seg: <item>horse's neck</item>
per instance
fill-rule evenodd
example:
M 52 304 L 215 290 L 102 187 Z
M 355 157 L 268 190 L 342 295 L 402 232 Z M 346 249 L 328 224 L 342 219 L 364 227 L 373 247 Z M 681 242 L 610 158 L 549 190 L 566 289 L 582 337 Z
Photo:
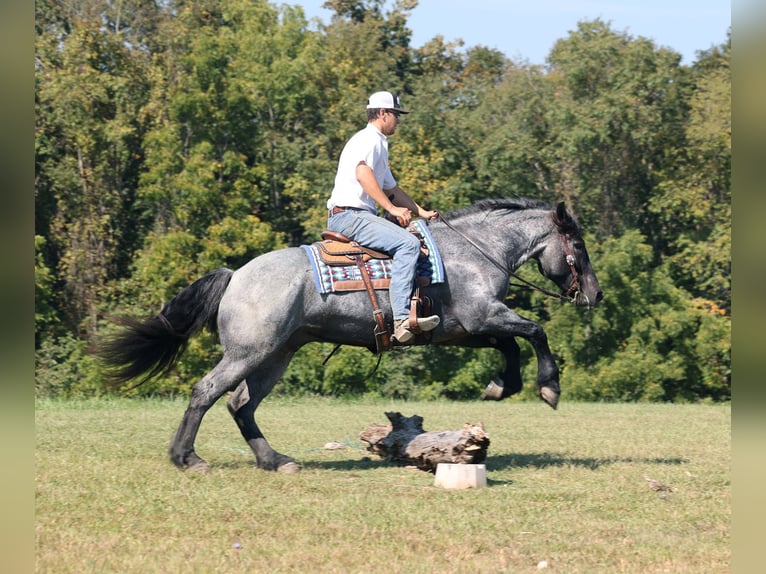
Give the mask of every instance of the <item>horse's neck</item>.
M 519 225 L 519 232 L 523 240 L 517 241 L 515 246 L 511 247 L 510 259 L 512 267 L 515 270 L 530 259 L 537 259 L 550 236 L 552 228 L 548 212 L 541 212 L 537 211 L 533 217 L 523 217 L 519 216 L 516 221 Z
M 477 213 L 459 222 L 459 228 L 465 233 L 470 233 L 495 258 L 507 263 L 510 267 L 509 271 L 514 271 L 530 259 L 535 259 L 543 248 L 545 240 L 549 237 L 551 226 L 547 211 L 537 210 L 522 210 L 515 212 L 501 213 Z

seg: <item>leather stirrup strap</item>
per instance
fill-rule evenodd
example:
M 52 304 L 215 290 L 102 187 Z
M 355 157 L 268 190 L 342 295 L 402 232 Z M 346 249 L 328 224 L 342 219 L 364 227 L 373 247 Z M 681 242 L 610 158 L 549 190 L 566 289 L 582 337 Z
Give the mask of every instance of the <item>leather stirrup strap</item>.
M 414 290 L 410 302 L 410 307 L 408 319 L 408 329 L 415 334 L 422 334 L 423 332 L 417 321 L 418 315 L 418 311 L 420 311 L 420 316 L 428 316 L 432 314 L 432 302 L 429 296 L 422 294 L 420 286 L 416 286 Z
M 422 332 L 417 322 L 418 312 L 418 306 L 421 302 L 420 288 L 415 286 L 410 302 L 410 306 L 408 320 L 408 329 L 415 334 L 419 334 Z
M 362 278 L 373 308 L 373 317 L 376 323 L 374 330 L 375 341 L 378 353 L 392 349 L 390 336 L 386 328 L 384 313 L 380 306 L 365 263 L 362 254 L 357 254 L 354 259 L 360 270 Z

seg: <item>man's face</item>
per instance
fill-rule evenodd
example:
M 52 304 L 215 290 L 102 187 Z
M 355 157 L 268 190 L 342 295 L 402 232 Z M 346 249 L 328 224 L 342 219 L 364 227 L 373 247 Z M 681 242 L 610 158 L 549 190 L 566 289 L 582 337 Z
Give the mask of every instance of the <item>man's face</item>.
M 383 110 L 383 126 L 381 130 L 384 135 L 389 136 L 395 132 L 397 127 L 400 120 L 400 112 L 393 110 Z

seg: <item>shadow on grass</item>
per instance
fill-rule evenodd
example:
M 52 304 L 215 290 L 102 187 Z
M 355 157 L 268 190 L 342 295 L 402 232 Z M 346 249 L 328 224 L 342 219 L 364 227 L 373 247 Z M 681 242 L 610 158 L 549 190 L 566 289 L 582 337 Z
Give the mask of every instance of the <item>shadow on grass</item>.
M 489 456 L 484 462 L 488 471 L 498 471 L 522 468 L 533 468 L 542 469 L 552 467 L 579 467 L 591 470 L 596 470 L 604 466 L 621 463 L 631 463 L 665 465 L 680 465 L 688 463 L 687 459 L 677 457 L 661 458 L 621 457 L 617 456 L 596 458 L 584 457 L 574 457 L 561 453 L 516 453 L 516 454 Z M 356 459 L 325 461 L 308 461 L 296 460 L 303 470 L 325 470 L 347 472 L 371 470 L 401 466 L 393 462 L 375 457 Z M 254 461 L 243 462 L 239 461 L 216 462 L 214 466 L 222 468 L 240 468 L 244 466 L 256 466 Z M 508 481 L 496 481 L 488 480 L 488 484 L 494 482 L 507 485 Z
M 603 466 L 619 463 L 637 463 L 646 464 L 677 465 L 686 464 L 688 460 L 676 457 L 664 458 L 609 457 L 589 458 L 573 457 L 560 453 L 518 453 L 509 455 L 489 456 L 485 462 L 489 470 L 503 470 L 515 468 L 540 468 L 573 466 L 596 470 Z
M 392 462 L 377 458 L 364 458 L 362 459 L 337 461 L 316 461 L 300 462 L 301 466 L 306 469 L 330 470 L 343 471 L 353 471 L 372 470 L 382 468 L 387 468 L 400 466 Z
M 303 470 L 321 470 L 354 471 L 369 470 L 397 466 L 393 463 L 381 459 L 369 460 L 362 459 L 339 461 L 306 461 L 296 458 L 296 461 Z M 233 461 L 214 461 L 210 464 L 215 468 L 228 469 L 240 469 L 246 467 L 251 467 L 257 470 L 256 460 L 238 461 Z
M 483 462 L 489 471 L 507 470 L 515 468 L 540 468 L 573 466 L 595 470 L 608 465 L 620 463 L 630 463 L 668 465 L 680 465 L 688 463 L 688 460 L 677 457 L 661 458 L 621 457 L 617 456 L 611 457 L 589 458 L 574 457 L 561 453 L 518 453 L 507 455 L 490 456 Z M 346 471 L 359 470 L 370 470 L 379 468 L 399 466 L 395 463 L 381 459 L 358 459 L 342 461 L 313 461 L 300 464 L 305 468 Z

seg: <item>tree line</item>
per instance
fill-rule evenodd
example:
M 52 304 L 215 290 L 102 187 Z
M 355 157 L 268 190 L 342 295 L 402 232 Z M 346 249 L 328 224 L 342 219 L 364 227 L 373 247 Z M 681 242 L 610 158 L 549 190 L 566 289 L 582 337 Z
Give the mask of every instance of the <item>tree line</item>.
M 411 111 L 390 141 L 392 167 L 399 182 L 420 204 L 446 212 L 488 197 L 524 196 L 566 203 L 585 230 L 595 268 L 606 297 L 600 309 L 584 312 L 511 287 L 508 301 L 525 316 L 543 323 L 562 371 L 562 389 L 570 400 L 727 401 L 730 397 L 731 94 L 730 41 L 699 51 L 695 63 L 682 65 L 680 53 L 617 30 L 602 20 L 581 21 L 552 47 L 544 66 L 510 59 L 497 50 L 436 37 L 420 48 L 412 48 L 407 20 L 417 0 L 327 0 L 330 22 L 308 21 L 301 7 L 258 0 L 79 0 L 75 2 L 36 0 L 35 87 L 35 338 L 37 394 L 70 396 L 105 392 L 102 367 L 87 348 L 112 330 L 112 315 L 151 316 L 184 287 L 217 266 L 238 267 L 260 253 L 317 240 L 326 220 L 325 204 L 343 143 L 365 123 L 364 104 L 369 93 L 385 88 L 400 93 Z M 325 364 L 332 346 L 317 344 L 303 348 L 277 388 L 283 394 L 371 395 L 410 398 L 475 399 L 501 365 L 495 351 L 422 347 L 401 350 L 374 370 L 377 358 L 365 350 L 345 348 Z M 220 356 L 213 333 L 195 339 L 174 372 L 130 393 L 184 394 Z M 523 346 L 524 398 L 532 396 L 535 365 L 530 347 Z M 536 267 L 520 270 L 536 279 Z

